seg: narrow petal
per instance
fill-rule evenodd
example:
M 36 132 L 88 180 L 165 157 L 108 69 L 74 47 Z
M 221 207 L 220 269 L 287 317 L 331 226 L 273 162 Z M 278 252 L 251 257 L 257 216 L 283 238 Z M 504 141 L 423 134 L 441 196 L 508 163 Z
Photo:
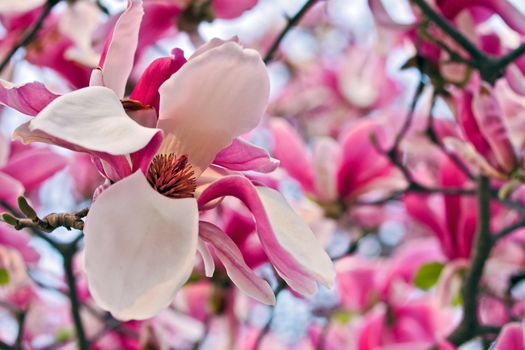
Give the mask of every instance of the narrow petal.
M 265 304 L 270 305 L 275 304 L 275 297 L 272 289 L 268 283 L 256 275 L 253 270 L 248 267 L 243 257 L 241 252 L 230 237 L 219 228 L 211 223 L 201 221 L 199 225 L 199 235 L 201 239 L 209 243 L 214 249 L 217 256 L 224 266 L 228 275 L 239 289 L 251 297 Z
M 43 84 L 38 82 L 26 83 L 18 85 L 0 79 L 0 104 L 7 106 L 27 115 L 34 116 L 38 114 L 43 109 L 52 101 L 60 96 L 53 93 L 46 88 Z
M 85 236 L 85 262 L 90 291 L 95 301 L 103 308 L 109 311 L 116 317 L 123 320 L 136 319 L 145 319 L 153 316 L 169 304 L 176 293 L 189 277 L 194 265 L 198 234 L 198 212 L 195 200 L 191 198 L 181 199 L 171 199 L 163 196 L 152 189 L 141 172 L 136 173 L 106 189 L 93 204 L 86 219 Z
M 210 251 L 205 241 L 200 238 L 199 238 L 198 242 L 197 249 L 202 258 L 204 264 L 205 272 L 206 277 L 210 278 L 213 276 L 215 269 L 215 263 Z
M 199 197 L 198 202 L 200 207 L 213 200 L 225 196 L 233 196 L 241 200 L 250 210 L 255 218 L 257 230 L 263 248 L 270 261 L 282 278 L 297 292 L 304 295 L 313 295 L 317 289 L 315 281 L 319 281 L 328 287 L 332 286 L 335 276 L 334 267 L 328 256 L 321 246 L 308 226 L 293 210 L 279 192 L 268 188 L 256 187 L 245 177 L 237 176 L 226 176 L 210 185 Z
M 66 167 L 68 163 L 66 158 L 46 148 L 36 148 L 17 154 L 11 158 L 5 166 L 0 168 L 0 171 L 13 177 L 22 183 L 26 191 L 30 191 L 38 188 L 41 184 L 43 182 L 55 174 Z
M 120 17 L 115 25 L 109 46 L 101 59 L 100 65 L 102 68 L 102 73 L 104 85 L 112 89 L 120 99 L 124 97 L 126 84 L 133 67 L 135 51 L 137 47 L 140 25 L 144 13 L 142 0 L 128 0 L 128 6 L 126 10 Z
M 407 23 L 400 23 L 395 20 L 388 12 L 385 7 L 382 0 L 368 0 L 368 4 L 375 20 L 379 25 L 384 27 L 389 28 L 400 30 L 407 30 L 414 26 L 415 22 L 415 17 L 413 13 L 410 13 L 412 20 Z M 406 6 L 407 10 L 411 7 Z
M 85 149 L 117 155 L 129 154 L 139 150 L 146 146 L 159 131 L 158 129 L 146 128 L 141 126 L 129 118 L 125 112 L 120 101 L 113 91 L 104 87 L 88 87 L 63 95 L 52 102 L 29 123 L 29 132 L 39 131 L 56 138 Z
M 509 173 L 515 169 L 518 165 L 518 160 L 511 142 L 506 128 L 504 124 L 503 113 L 496 98 L 493 93 L 491 88 L 487 85 L 483 85 L 478 93 L 474 97 L 472 105 L 474 113 L 479 125 L 483 126 L 480 129 L 485 138 L 490 145 L 493 153 L 499 165 L 503 171 Z
M 263 173 L 267 173 L 276 169 L 279 165 L 279 161 L 270 157 L 269 153 L 265 150 L 239 138 L 233 140 L 232 144 L 220 151 L 214 159 L 213 163 L 231 170 L 240 171 L 247 171 L 251 170 Z
M 340 146 L 335 140 L 328 138 L 322 138 L 314 144 L 313 159 L 315 178 L 315 187 L 317 195 L 320 199 L 329 201 L 337 199 L 337 171 L 341 162 L 342 156 L 342 152 Z
M 307 152 L 307 148 L 300 136 L 297 132 L 290 124 L 283 120 L 276 119 L 271 121 L 271 127 L 273 139 L 273 145 L 272 150 L 274 154 L 279 160 L 281 165 L 288 173 L 292 177 L 300 183 L 304 191 L 312 193 L 314 190 L 314 175 L 312 171 L 312 162 Z
M 173 136 L 170 152 L 187 155 L 197 173 L 202 172 L 210 163 L 219 151 L 230 144 L 234 138 L 254 128 L 259 122 L 266 108 L 269 96 L 269 80 L 265 65 L 257 52 L 250 49 L 245 49 L 233 42 L 228 42 L 204 52 L 188 61 L 183 67 L 160 87 L 160 114 L 159 127 Z

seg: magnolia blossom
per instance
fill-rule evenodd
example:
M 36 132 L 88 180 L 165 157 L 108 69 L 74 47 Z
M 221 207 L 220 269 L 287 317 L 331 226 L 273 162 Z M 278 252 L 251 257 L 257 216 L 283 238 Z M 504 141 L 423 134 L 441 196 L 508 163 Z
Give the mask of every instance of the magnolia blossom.
M 211 275 L 213 270 L 210 247 L 224 265 L 231 279 L 247 294 L 269 304 L 274 302 L 273 292 L 267 282 L 258 277 L 246 264 L 237 246 L 216 226 L 208 222 L 199 222 L 199 213 L 214 207 L 220 197 L 231 196 L 239 198 L 253 214 L 261 243 L 266 254 L 279 275 L 298 293 L 310 295 L 316 292 L 316 280 L 330 287 L 334 277 L 333 266 L 328 256 L 318 244 L 311 230 L 293 211 L 278 191 L 255 185 L 240 173 L 218 170 L 226 175 L 215 181 L 210 181 L 208 168 L 235 163 L 234 170 L 272 170 L 276 165 L 267 157 L 266 166 L 260 166 L 261 150 L 235 138 L 255 127 L 265 110 L 269 93 L 269 81 L 264 64 L 257 52 L 243 48 L 235 41 L 213 40 L 199 49 L 182 65 L 165 65 L 156 60 L 144 73 L 151 84 L 138 84 L 131 96 L 142 100 L 123 99 L 125 84 L 133 66 L 133 56 L 142 14 L 141 1 L 131 2 L 115 27 L 111 42 L 102 56 L 101 67 L 93 72 L 91 86 L 57 97 L 38 113 L 34 119 L 18 128 L 15 134 L 27 142 L 41 141 L 91 154 L 99 170 L 109 181 L 101 190 L 87 215 L 85 226 L 85 265 L 91 294 L 99 305 L 121 319 L 143 319 L 151 317 L 170 304 L 175 294 L 188 279 L 193 268 L 196 250 L 200 251 L 207 263 L 207 274 Z M 213 161 L 219 153 L 221 161 Z

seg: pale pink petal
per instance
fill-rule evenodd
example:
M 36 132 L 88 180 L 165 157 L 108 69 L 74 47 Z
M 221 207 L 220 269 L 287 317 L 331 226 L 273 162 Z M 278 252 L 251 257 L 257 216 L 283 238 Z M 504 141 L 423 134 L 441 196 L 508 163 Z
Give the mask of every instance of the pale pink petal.
M 61 170 L 65 168 L 68 163 L 66 158 L 46 148 L 35 148 L 30 150 L 23 152 L 14 155 L 5 166 L 0 168 L 0 171 L 13 177 L 22 183 L 26 191 L 30 191 L 38 188 L 40 184 Z
M 376 20 L 379 25 L 389 28 L 401 30 L 405 30 L 409 29 L 414 26 L 415 22 L 415 18 L 411 23 L 400 23 L 393 19 L 386 9 L 383 3 L 384 0 L 368 0 L 368 4 L 375 20 Z
M 29 123 L 29 132 L 39 131 L 69 143 L 89 150 L 108 153 L 114 155 L 129 154 L 144 148 L 159 131 L 158 129 L 146 128 L 141 126 L 129 118 L 125 112 L 119 99 L 112 90 L 104 87 L 88 87 L 63 95 L 52 102 Z
M 335 140 L 328 138 L 321 138 L 315 143 L 312 157 L 315 176 L 315 187 L 317 195 L 321 200 L 331 201 L 337 199 L 337 171 L 341 162 L 342 156 L 341 148 Z
M 212 0 L 211 4 L 216 18 L 227 19 L 232 19 L 240 16 L 244 12 L 254 7 L 258 2 L 258 0 Z
M 518 66 L 515 64 L 510 64 L 505 71 L 505 77 L 509 85 L 514 92 L 522 96 L 525 96 L 525 76 Z
M 271 127 L 273 139 L 273 145 L 272 150 L 277 159 L 279 159 L 281 166 L 287 171 L 289 175 L 300 183 L 304 191 L 312 193 L 315 191 L 315 181 L 312 169 L 312 162 L 307 152 L 307 148 L 297 131 L 286 121 L 278 119 L 271 120 Z
M 220 46 L 228 42 L 232 42 L 235 43 L 240 44 L 240 40 L 237 36 L 233 36 L 233 37 L 227 40 L 225 40 L 218 38 L 213 38 L 207 42 L 196 49 L 194 53 L 190 56 L 190 59 L 193 59 L 207 51 Z
M 46 0 L 15 0 L 17 1 L 9 0 L 0 0 L 0 14 L 9 14 L 17 12 L 24 12 L 32 10 L 44 4 L 45 4 Z
M 523 350 L 525 347 L 524 335 L 522 326 L 520 323 L 514 322 L 515 323 L 510 323 L 504 326 L 492 350 Z
M 496 169 L 490 164 L 488 163 L 486 159 L 481 156 L 472 145 L 454 138 L 447 138 L 443 140 L 447 147 L 456 153 L 461 157 L 468 163 L 477 169 L 482 173 L 487 176 L 497 179 L 506 180 L 507 176 L 503 174 Z
M 248 171 L 250 170 L 265 173 L 275 170 L 279 165 L 279 161 L 270 157 L 269 153 L 265 150 L 239 138 L 233 140 L 232 144 L 220 151 L 216 156 L 212 163 L 231 170 L 242 171 Z
M 241 200 L 250 210 L 255 218 L 258 235 L 264 250 L 269 259 L 281 277 L 287 282 L 289 286 L 297 292 L 304 295 L 313 295 L 317 289 L 315 282 L 318 281 L 328 287 L 332 287 L 335 276 L 333 264 L 307 224 L 296 214 L 279 192 L 272 189 L 253 186 L 249 180 L 240 176 L 226 176 L 210 185 L 200 196 L 198 200 L 200 208 L 212 200 L 225 196 L 233 196 Z
M 257 126 L 266 108 L 269 96 L 269 80 L 265 65 L 257 52 L 250 49 L 245 49 L 233 42 L 229 42 L 209 50 L 191 59 L 175 74 L 160 87 L 160 114 L 159 127 L 165 131 L 169 144 L 168 153 L 187 154 L 197 174 L 202 172 L 210 163 L 219 151 L 230 144 L 233 139 Z
M 18 85 L 0 79 L 0 104 L 7 106 L 27 115 L 35 116 L 51 102 L 59 96 L 59 95 L 53 93 L 46 88 L 42 83 L 36 82 L 26 83 Z
M 197 249 L 202 258 L 204 264 L 205 272 L 205 276 L 209 278 L 213 276 L 215 269 L 215 263 L 210 251 L 206 243 L 203 239 L 199 238 L 198 242 Z
M 126 10 L 120 17 L 115 25 L 109 46 L 101 59 L 100 65 L 102 68 L 102 73 L 104 86 L 111 88 L 117 95 L 120 98 L 124 97 L 127 81 L 133 67 L 135 51 L 137 47 L 139 31 L 142 18 L 144 11 L 143 12 L 142 0 L 128 0 L 128 6 Z
M 195 200 L 191 198 L 179 199 L 171 199 L 160 194 L 153 190 L 141 172 L 137 172 L 106 189 L 93 204 L 86 219 L 85 232 L 85 263 L 90 291 L 97 304 L 121 320 L 138 319 L 145 319 L 153 316 L 170 304 L 174 296 L 189 277 L 194 265 L 198 234 L 198 212 Z
M 503 120 L 503 113 L 496 98 L 493 93 L 491 88 L 487 85 L 483 85 L 478 93 L 474 95 L 472 106 L 476 119 L 477 117 L 478 124 L 482 126 L 480 129 L 485 138 L 490 145 L 493 153 L 500 167 L 508 174 L 517 167 L 518 161 Z
M 242 291 L 253 298 L 265 304 L 271 305 L 275 304 L 275 297 L 272 289 L 268 283 L 256 275 L 246 264 L 241 252 L 229 236 L 224 233 L 220 228 L 210 223 L 201 221 L 199 225 L 199 237 L 203 240 L 211 245 L 214 249 L 215 253 L 224 266 L 228 275 L 237 287 Z
M 38 261 L 40 256 L 29 244 L 31 238 L 29 234 L 23 231 L 18 231 L 10 227 L 5 224 L 0 224 L 0 246 L 5 246 L 10 247 L 17 250 L 22 256 L 24 260 L 28 263 L 34 263 Z

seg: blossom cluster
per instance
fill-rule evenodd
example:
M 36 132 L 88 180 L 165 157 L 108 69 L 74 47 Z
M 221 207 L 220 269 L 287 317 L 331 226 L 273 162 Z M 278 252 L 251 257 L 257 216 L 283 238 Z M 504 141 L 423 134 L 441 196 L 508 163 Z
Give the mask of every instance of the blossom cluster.
M 442 350 L 469 349 L 524 350 L 525 346 L 525 60 L 525 12 L 510 0 L 462 0 L 362 1 L 322 0 L 295 1 L 291 14 L 283 15 L 292 2 L 263 0 L 106 0 L 0 0 L 0 105 L 0 349 L 269 349 Z

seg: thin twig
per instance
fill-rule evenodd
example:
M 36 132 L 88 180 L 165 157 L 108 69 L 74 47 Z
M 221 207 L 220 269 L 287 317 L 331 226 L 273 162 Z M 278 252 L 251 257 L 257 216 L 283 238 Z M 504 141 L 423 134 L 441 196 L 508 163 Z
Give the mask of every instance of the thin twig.
M 25 31 L 20 39 L 11 49 L 0 64 L 0 74 L 5 69 L 16 52 L 21 48 L 26 46 L 32 42 L 35 38 L 43 24 L 45 20 L 49 15 L 54 6 L 60 2 L 60 0 L 48 0 L 44 6 L 39 16 L 32 26 Z
M 291 18 L 289 18 L 285 27 L 281 32 L 272 45 L 264 57 L 264 61 L 267 65 L 274 57 L 275 53 L 279 47 L 281 42 L 288 33 L 301 19 L 306 13 L 318 0 L 308 0 L 300 10 Z

